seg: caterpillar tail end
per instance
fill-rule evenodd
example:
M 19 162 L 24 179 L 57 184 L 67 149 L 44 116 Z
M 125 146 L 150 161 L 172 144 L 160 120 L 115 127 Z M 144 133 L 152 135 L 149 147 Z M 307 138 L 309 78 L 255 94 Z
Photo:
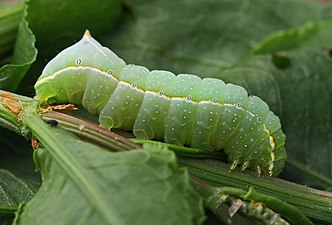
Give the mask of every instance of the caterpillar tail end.
M 83 37 L 91 37 L 91 35 L 88 29 L 86 29 L 84 33 Z

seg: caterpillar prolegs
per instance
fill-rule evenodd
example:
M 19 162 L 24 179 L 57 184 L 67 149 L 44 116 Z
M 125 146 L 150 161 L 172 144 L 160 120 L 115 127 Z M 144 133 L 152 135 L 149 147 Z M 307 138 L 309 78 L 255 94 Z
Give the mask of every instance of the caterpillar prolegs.
M 87 31 L 80 41 L 61 52 L 47 64 L 35 85 L 36 95 L 38 99 L 47 101 L 49 104 L 66 102 L 83 105 L 86 110 L 95 115 L 99 115 L 99 122 L 101 126 L 109 129 L 114 128 L 132 130 L 134 135 L 140 139 L 147 139 L 162 140 L 168 143 L 184 146 L 189 146 L 212 151 L 223 150 L 227 155 L 232 169 L 240 165 L 244 171 L 247 167 L 255 169 L 259 174 L 277 175 L 282 169 L 286 158 L 285 143 L 285 136 L 282 131 L 279 118 L 270 111 L 268 105 L 262 100 L 255 96 L 249 96 L 246 90 L 241 86 L 230 84 L 225 84 L 222 80 L 211 78 L 202 79 L 195 75 L 184 74 L 176 75 L 170 72 L 158 70 L 150 71 L 145 67 L 134 65 L 128 65 L 108 48 L 101 46 Z

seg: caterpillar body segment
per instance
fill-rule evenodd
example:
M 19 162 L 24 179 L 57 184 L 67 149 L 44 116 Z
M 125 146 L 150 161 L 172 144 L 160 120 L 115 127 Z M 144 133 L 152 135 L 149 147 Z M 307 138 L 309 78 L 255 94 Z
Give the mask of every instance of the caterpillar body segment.
M 213 151 L 224 150 L 233 169 L 239 166 L 243 171 L 247 168 L 254 168 L 259 174 L 276 175 L 282 170 L 286 157 L 285 147 L 285 136 L 282 131 L 279 118 L 272 113 L 266 103 L 256 96 L 249 96 L 246 90 L 238 85 L 226 84 L 221 80 L 212 78 L 206 78 L 202 79 L 195 75 L 181 74 L 177 76 L 170 72 L 158 70 L 150 71 L 143 66 L 128 65 L 110 50 L 102 46 L 86 32 L 80 41 L 59 53 L 55 58 L 48 63 L 35 85 L 36 97 L 49 103 L 62 103 L 67 102 L 80 104 L 91 113 L 99 116 L 100 125 L 108 129 L 115 128 L 131 130 L 137 138 L 161 140 L 173 144 L 189 146 Z

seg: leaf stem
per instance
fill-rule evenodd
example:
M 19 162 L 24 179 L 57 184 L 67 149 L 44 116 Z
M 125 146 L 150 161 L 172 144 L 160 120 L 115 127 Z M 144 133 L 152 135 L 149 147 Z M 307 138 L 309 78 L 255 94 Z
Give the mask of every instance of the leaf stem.
M 316 180 L 323 185 L 328 187 L 328 189 L 332 189 L 332 179 L 325 176 L 316 172 L 311 169 L 310 169 L 303 164 L 299 162 L 292 159 L 293 158 L 288 157 L 286 163 L 286 167 L 288 167 L 297 171 L 300 171 L 299 174 L 305 174 L 307 179 L 310 177 L 314 180 Z
M 102 217 L 106 224 L 115 224 L 124 225 L 123 220 L 116 209 L 114 205 L 110 204 L 111 203 L 106 204 L 105 200 L 102 195 L 99 194 L 102 193 L 95 190 L 99 190 L 94 183 L 89 182 L 84 173 L 84 169 L 77 158 L 67 149 L 66 144 L 61 141 L 52 133 L 52 129 L 46 125 L 37 113 L 37 109 L 39 108 L 39 104 L 36 102 L 28 105 L 23 105 L 24 109 L 20 117 L 24 124 L 26 124 L 34 135 L 39 141 L 49 152 L 55 160 L 71 178 L 85 195 L 90 202 L 95 208 L 96 212 Z
M 204 180 L 215 186 L 226 186 L 238 188 L 245 190 L 249 190 L 250 187 L 254 187 L 258 191 L 263 194 L 277 198 L 300 209 L 302 213 L 314 221 L 320 222 L 322 224 L 328 224 L 332 222 L 332 193 L 318 190 L 300 185 L 276 178 L 270 177 L 262 177 L 258 178 L 254 172 L 248 171 L 245 173 L 237 171 L 229 171 L 229 165 L 212 159 L 196 159 L 181 157 L 179 160 L 179 164 L 188 168 L 189 172 L 195 176 Z
M 93 123 L 88 122 L 69 115 L 67 114 L 54 111 L 49 111 L 41 115 L 44 120 L 55 120 L 65 129 L 93 143 L 95 143 L 114 151 L 120 151 L 136 149 L 140 148 L 140 146 L 117 134 L 101 127 Z

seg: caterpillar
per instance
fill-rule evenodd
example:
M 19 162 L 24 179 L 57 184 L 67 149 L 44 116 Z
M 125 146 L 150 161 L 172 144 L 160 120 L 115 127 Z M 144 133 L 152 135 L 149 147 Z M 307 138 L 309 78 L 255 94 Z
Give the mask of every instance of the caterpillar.
M 279 174 L 283 167 L 286 159 L 285 142 L 285 135 L 282 131 L 279 118 L 270 111 L 268 105 L 258 97 L 249 95 L 243 87 L 229 83 L 225 84 L 221 79 L 207 78 L 202 79 L 196 75 L 184 74 L 175 75 L 169 71 L 157 70 L 149 71 L 146 67 L 126 63 L 108 48 L 103 46 L 98 42 L 86 31 L 82 39 L 73 45 L 63 50 L 46 65 L 35 85 L 36 98 L 49 104 L 69 102 L 75 104 L 81 104 L 90 113 L 99 116 L 99 124 L 106 129 L 116 128 L 133 131 L 135 138 L 161 140 L 167 143 L 215 151 L 223 150 L 227 155 L 231 170 L 239 166 L 243 170 L 251 168 L 257 171 L 258 175 L 264 174 L 274 176 Z

